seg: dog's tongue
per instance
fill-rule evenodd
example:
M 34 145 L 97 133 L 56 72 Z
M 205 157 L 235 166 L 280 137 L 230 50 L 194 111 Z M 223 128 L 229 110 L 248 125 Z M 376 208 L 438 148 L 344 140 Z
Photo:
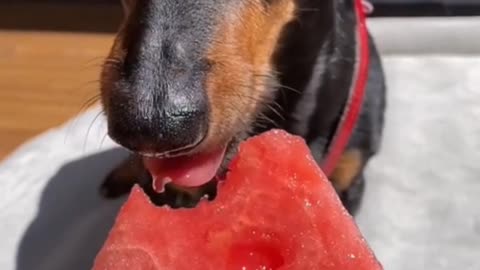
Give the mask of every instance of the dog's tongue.
M 145 158 L 144 162 L 147 169 L 151 174 L 153 179 L 153 186 L 156 192 L 162 192 L 166 183 L 171 182 L 178 186 L 191 187 L 198 187 L 208 182 L 214 178 L 222 162 L 225 151 L 225 148 L 217 151 L 208 153 L 201 153 L 189 156 L 182 156 L 178 157 L 161 159 L 151 158 Z

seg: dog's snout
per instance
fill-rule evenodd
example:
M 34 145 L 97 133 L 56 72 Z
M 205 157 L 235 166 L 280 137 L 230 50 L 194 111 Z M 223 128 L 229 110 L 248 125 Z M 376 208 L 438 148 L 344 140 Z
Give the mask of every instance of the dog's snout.
M 145 154 L 165 155 L 184 152 L 197 145 L 205 137 L 209 127 L 209 103 L 207 95 L 206 83 L 208 70 L 205 58 L 194 49 L 184 47 L 192 42 L 186 42 L 181 35 L 175 35 L 162 27 L 154 27 L 157 21 L 152 19 L 133 25 L 133 33 L 129 41 L 125 43 L 125 53 L 124 60 L 118 68 L 119 78 L 114 84 L 110 85 L 106 109 L 109 123 L 109 136 L 123 146 L 133 151 Z
M 128 106 L 111 104 L 111 108 L 109 114 L 109 133 L 110 137 L 123 146 L 133 151 L 148 154 L 166 155 L 184 151 L 192 148 L 202 141 L 208 130 L 208 108 L 205 98 L 189 96 L 185 97 L 180 97 L 176 97 L 164 99 L 163 101 L 149 102 L 127 102 Z

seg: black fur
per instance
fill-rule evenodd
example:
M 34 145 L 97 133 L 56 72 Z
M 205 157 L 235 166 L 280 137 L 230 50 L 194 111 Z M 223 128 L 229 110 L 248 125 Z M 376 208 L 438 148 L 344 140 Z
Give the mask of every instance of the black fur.
M 337 127 L 348 97 L 350 87 L 352 83 L 357 46 L 355 37 L 356 17 L 352 0 L 330 0 L 326 1 L 302 0 L 299 19 L 289 25 L 281 42 L 281 46 L 276 56 L 276 67 L 279 72 L 280 86 L 277 92 L 276 102 L 283 108 L 283 115 L 279 116 L 276 112 L 266 111 L 269 117 L 280 123 L 280 127 L 305 138 L 316 160 L 320 163 L 323 159 Z M 373 41 L 370 36 L 370 63 L 366 94 L 358 122 L 347 148 L 361 150 L 364 168 L 368 161 L 379 149 L 383 126 L 385 106 L 385 84 L 383 70 L 379 55 Z M 341 196 L 344 203 L 351 212 L 355 212 L 361 201 L 364 188 L 364 179 L 361 173 L 354 182 L 353 186 Z M 269 127 L 256 130 L 261 132 L 273 127 Z M 312 82 L 312 77 L 318 78 Z
M 120 72 L 119 78 L 109 96 L 110 101 L 107 110 L 109 122 L 109 136 L 131 150 L 147 154 L 156 153 L 171 154 L 172 151 L 189 146 L 193 147 L 200 142 L 207 133 L 209 105 L 207 96 L 204 90 L 204 82 L 210 65 L 205 58 L 207 47 L 211 42 L 216 22 L 211 18 L 212 14 L 217 14 L 221 8 L 215 0 L 185 0 L 179 1 L 163 0 L 161 1 L 137 1 L 137 6 L 132 11 L 124 36 L 123 46 L 126 53 Z
M 279 84 L 274 102 L 281 107 L 280 115 L 266 107 L 264 113 L 277 124 L 267 123 L 259 118 L 256 122 L 262 122 L 250 135 L 254 135 L 272 128 L 281 128 L 305 138 L 317 162 L 321 162 L 331 141 L 346 103 L 353 77 L 356 54 L 356 16 L 354 10 L 353 0 L 298 0 L 298 17 L 285 28 L 273 60 L 274 67 L 278 74 Z M 135 58 L 131 59 L 127 56 L 127 66 L 125 72 L 131 80 L 127 82 L 131 89 L 153 89 L 162 88 L 161 94 L 174 92 L 177 87 L 191 85 L 192 100 L 200 99 L 194 80 L 201 79 L 203 69 L 195 69 L 196 65 L 202 66 L 202 44 L 208 43 L 212 28 L 210 15 L 214 14 L 227 6 L 233 6 L 235 1 L 205 0 L 188 0 L 178 1 L 166 0 L 157 2 L 153 7 L 144 7 L 138 11 L 138 23 L 130 31 L 136 32 L 128 50 Z M 383 118 L 385 107 L 385 83 L 381 62 L 374 43 L 370 37 L 370 64 L 366 95 L 358 122 L 347 148 L 359 150 L 362 154 L 362 169 L 366 166 L 369 159 L 378 151 L 383 127 Z M 173 45 L 179 39 L 189 53 L 183 61 L 181 57 L 164 60 L 194 72 L 199 72 L 199 77 L 189 76 L 189 80 L 182 82 L 178 85 L 167 85 L 166 82 L 179 78 L 168 73 L 162 74 L 152 73 L 150 61 L 137 63 L 138 54 L 145 53 L 148 58 L 159 59 L 157 54 L 171 50 Z M 362 170 L 360 171 L 350 189 L 339 194 L 344 204 L 351 213 L 355 213 L 360 204 L 365 184 Z M 165 26 L 167 21 L 179 23 L 174 29 L 184 29 L 181 34 Z M 173 64 L 162 60 L 157 64 L 156 69 L 163 69 L 162 65 Z M 198 133 L 198 128 L 184 131 L 191 134 Z M 153 93 L 142 93 L 146 95 L 155 100 Z M 163 17 L 152 24 L 152 17 L 158 18 Z M 131 136 L 141 135 L 132 131 Z M 138 80 L 143 76 L 149 76 L 144 80 Z M 154 46 L 160 46 L 160 50 L 155 50 Z M 141 81 L 148 85 L 138 85 Z M 133 105 L 145 106 L 145 103 Z M 131 127 L 127 121 L 127 127 Z

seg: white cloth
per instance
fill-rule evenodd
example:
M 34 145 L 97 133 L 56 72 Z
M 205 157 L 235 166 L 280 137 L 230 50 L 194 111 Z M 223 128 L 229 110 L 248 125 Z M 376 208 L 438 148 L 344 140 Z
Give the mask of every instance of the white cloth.
M 358 218 L 359 225 L 386 270 L 421 270 L 426 269 L 449 270 L 480 270 L 480 81 L 480 55 L 410 55 L 406 52 L 402 55 L 385 55 L 384 61 L 389 87 L 385 134 L 381 152 L 369 165 L 366 174 L 368 183 L 365 201 Z M 105 133 L 105 122 L 100 118 L 93 124 L 87 138 L 87 132 L 98 110 L 94 110 L 83 114 L 76 120 L 39 136 L 19 149 L 0 165 L 0 270 L 89 270 L 93 259 L 104 240 L 122 201 L 103 201 L 98 194 L 98 186 L 112 167 L 125 157 L 125 152 L 114 147 L 108 138 L 100 149 L 100 145 Z
M 399 57 L 385 58 L 389 84 L 388 109 L 381 153 L 369 165 L 366 176 L 368 183 L 364 206 L 357 220 L 378 257 L 385 265 L 385 270 L 420 270 L 431 269 L 444 270 L 465 269 L 480 270 L 480 120 L 480 57 Z

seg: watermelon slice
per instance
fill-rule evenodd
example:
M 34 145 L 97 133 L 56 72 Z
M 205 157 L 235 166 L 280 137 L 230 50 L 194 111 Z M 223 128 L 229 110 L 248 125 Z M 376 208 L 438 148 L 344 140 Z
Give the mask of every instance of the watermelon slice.
M 153 205 L 140 188 L 134 188 L 128 200 L 121 210 L 114 227 L 94 263 L 93 270 L 192 270 L 271 270 L 275 269 L 298 270 L 374 270 L 382 268 L 360 233 L 352 218 L 343 207 L 334 190 L 311 156 L 308 148 L 302 139 L 278 130 L 274 130 L 249 140 L 241 145 L 238 156 L 232 161 L 226 180 L 220 185 L 217 198 L 213 202 L 203 201 L 194 209 L 173 209 Z

